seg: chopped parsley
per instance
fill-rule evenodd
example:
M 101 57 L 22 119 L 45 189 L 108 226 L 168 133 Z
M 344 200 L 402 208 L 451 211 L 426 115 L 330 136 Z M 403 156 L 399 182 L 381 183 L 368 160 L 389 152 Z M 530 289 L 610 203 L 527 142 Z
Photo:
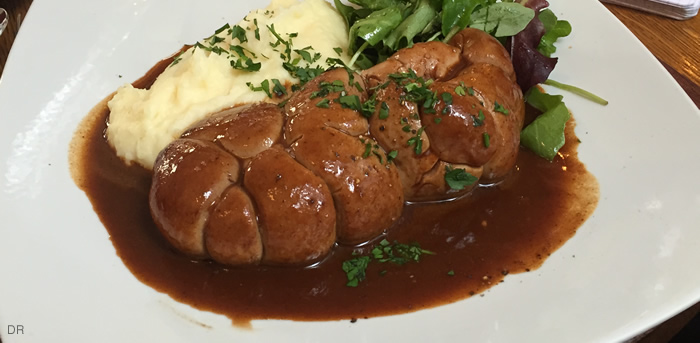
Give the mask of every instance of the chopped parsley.
M 369 256 L 363 256 L 344 261 L 342 265 L 342 269 L 346 274 L 348 282 L 347 281 L 346 286 L 353 287 L 357 287 L 360 281 L 365 280 L 366 276 L 366 269 L 371 259 Z
M 415 136 L 410 138 L 407 142 L 408 146 L 414 146 L 414 151 L 416 155 L 420 155 L 422 152 L 422 146 L 423 142 L 421 137 L 424 130 L 424 127 L 420 127 L 422 128 L 418 129 Z
M 388 163 L 394 160 L 398 155 L 398 151 L 396 150 L 391 150 L 387 155 L 387 163 Z
M 272 94 L 270 91 L 269 85 L 269 81 L 267 80 L 263 80 L 260 86 L 256 87 L 251 83 L 247 81 L 246 85 L 253 91 L 262 91 L 267 94 L 268 98 L 272 98 Z
M 479 110 L 478 115 L 479 116 L 471 116 L 473 121 L 473 126 L 476 127 L 482 126 L 484 124 L 485 116 L 482 110 Z
M 435 117 L 434 120 L 435 124 L 440 124 L 442 120 L 443 119 L 439 117 Z
M 455 88 L 455 94 L 459 95 L 460 96 L 464 96 L 466 95 L 466 91 L 464 87 L 461 86 L 463 85 L 460 85 Z
M 277 97 L 281 97 L 287 94 L 286 89 L 280 82 L 278 79 L 271 79 L 272 83 L 274 84 L 273 91 Z
M 483 143 L 486 148 L 490 147 L 490 135 L 486 132 L 484 132 L 483 135 Z
M 473 88 L 472 87 L 468 87 L 467 89 L 467 93 L 471 96 L 474 96 L 475 93 Z
M 343 49 L 339 47 L 336 47 L 332 49 L 337 53 L 338 56 L 342 56 L 341 55 L 343 51 Z
M 260 36 L 258 23 L 256 18 L 254 18 L 254 24 L 256 27 L 254 31 L 254 36 L 258 41 L 260 40 Z
M 452 276 L 456 275 L 455 274 L 454 270 L 451 270 L 447 272 L 447 275 Z
M 470 174 L 463 169 L 455 169 L 450 166 L 445 166 L 445 175 L 444 177 L 447 184 L 451 189 L 456 190 L 463 190 L 467 186 L 474 184 L 478 179 L 478 178 Z
M 230 29 L 230 25 L 228 23 L 224 25 L 215 31 L 214 35 L 216 35 L 222 32 L 227 29 Z
M 330 108 L 329 100 L 328 99 L 324 99 L 322 100 L 316 104 L 317 107 L 322 108 Z
M 342 107 L 351 109 L 360 112 L 362 109 L 362 104 L 358 95 L 345 95 L 339 97 L 338 100 Z
M 366 158 L 370 156 L 372 149 L 372 144 L 370 143 L 365 143 L 365 150 L 362 156 L 364 158 Z
M 453 98 L 451 94 L 447 92 L 443 92 L 441 95 L 442 100 L 444 101 L 447 106 L 452 105 L 453 101 Z
M 319 90 L 312 92 L 310 98 L 313 99 L 319 97 L 324 97 L 330 94 L 330 93 L 334 93 L 344 91 L 344 83 L 340 80 L 336 80 L 332 82 L 322 81 L 319 85 Z
M 387 119 L 389 116 L 389 108 L 387 103 L 386 102 L 382 102 L 380 107 L 379 116 L 378 114 L 379 119 Z
M 502 106 L 502 105 L 497 102 L 495 102 L 494 109 L 494 111 L 507 115 L 509 114 L 509 111 Z
M 243 43 L 248 41 L 247 37 L 246 36 L 246 30 L 241 27 L 238 25 L 234 25 L 234 26 L 230 28 L 228 32 L 231 36 L 232 38 L 231 42 L 233 42 L 233 40 L 238 39 L 240 43 Z
M 346 273 L 347 281 L 346 286 L 353 287 L 357 287 L 360 282 L 366 280 L 366 270 L 371 261 L 375 261 L 379 263 L 392 263 L 398 265 L 404 265 L 410 262 L 420 262 L 422 255 L 434 255 L 435 253 L 431 251 L 422 249 L 418 243 L 406 244 L 399 243 L 395 241 L 391 244 L 388 240 L 384 239 L 372 249 L 369 256 L 368 255 L 357 257 L 344 261 L 342 265 L 342 270 Z M 382 270 L 379 275 L 384 275 L 387 270 Z

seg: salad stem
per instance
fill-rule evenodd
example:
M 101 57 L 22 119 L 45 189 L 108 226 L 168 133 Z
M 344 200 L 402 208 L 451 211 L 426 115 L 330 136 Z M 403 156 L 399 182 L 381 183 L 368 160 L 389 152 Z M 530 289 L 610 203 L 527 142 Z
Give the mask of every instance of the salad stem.
M 447 44 L 452 37 L 460 31 L 460 30 L 459 26 L 454 26 L 450 31 L 445 37 L 442 41 L 442 42 Z
M 366 49 L 369 43 L 367 42 L 369 41 L 365 41 L 355 53 L 349 62 L 348 65 L 349 68 L 352 69 L 354 64 L 357 60 L 362 52 Z
M 436 40 L 437 38 L 441 33 L 442 32 L 438 32 L 434 34 L 431 38 L 426 41 L 429 42 Z
M 590 92 L 575 86 L 561 83 L 551 79 L 547 79 L 544 84 L 548 85 L 567 91 L 604 106 L 608 105 L 608 101 Z

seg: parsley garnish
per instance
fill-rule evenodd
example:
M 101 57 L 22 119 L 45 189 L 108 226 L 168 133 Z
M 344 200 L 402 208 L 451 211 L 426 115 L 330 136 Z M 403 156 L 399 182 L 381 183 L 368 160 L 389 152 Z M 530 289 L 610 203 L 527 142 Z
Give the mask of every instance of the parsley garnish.
M 471 116 L 473 121 L 473 126 L 476 127 L 482 126 L 484 124 L 485 116 L 482 110 L 479 110 L 479 112 L 478 116 Z
M 421 137 L 424 130 L 424 127 L 420 127 L 422 128 L 418 129 L 415 136 L 410 138 L 407 142 L 408 146 L 410 146 L 415 145 L 414 150 L 416 155 L 420 155 L 422 152 L 422 139 Z
M 473 88 L 472 87 L 468 87 L 467 89 L 467 93 L 471 96 L 474 96 L 475 93 Z
M 370 143 L 365 143 L 365 150 L 362 156 L 364 158 L 366 158 L 370 156 L 372 149 L 372 144 Z
M 502 105 L 497 102 L 495 102 L 494 109 L 494 111 L 499 112 L 503 114 L 508 115 L 509 113 L 509 111 L 502 106 Z
M 359 97 L 356 95 L 346 95 L 338 98 L 338 100 L 342 107 L 351 109 L 360 112 L 362 109 L 362 104 Z
M 483 143 L 486 148 L 490 147 L 490 135 L 486 132 L 484 132 L 483 135 Z
M 412 261 L 419 262 L 422 255 L 434 255 L 435 253 L 431 251 L 422 249 L 418 243 L 404 244 L 394 241 L 393 244 L 384 238 L 378 245 L 371 250 L 371 256 L 363 256 L 344 261 L 341 267 L 346 274 L 348 282 L 345 284 L 350 287 L 357 287 L 360 281 L 366 280 L 366 270 L 370 262 L 373 260 L 380 263 L 384 263 L 388 262 L 399 265 L 403 265 Z M 379 275 L 383 275 L 387 271 L 382 271 Z
M 460 96 L 465 96 L 466 94 L 465 88 L 460 85 L 455 88 L 455 93 Z
M 319 85 L 319 90 L 315 91 L 311 93 L 310 98 L 313 99 L 319 97 L 324 97 L 332 93 L 340 92 L 344 90 L 344 86 L 343 82 L 339 80 L 332 81 L 334 82 L 322 81 Z
M 274 84 L 273 91 L 277 97 L 282 97 L 282 96 L 287 94 L 286 89 L 280 82 L 278 79 L 271 79 L 272 83 Z
M 362 104 L 361 110 L 361 114 L 367 118 L 370 118 L 375 111 L 376 107 L 376 103 L 375 96 L 373 93 L 372 97 L 363 103 Z
M 445 166 L 445 175 L 444 177 L 447 184 L 451 189 L 456 190 L 461 190 L 470 185 L 474 184 L 478 179 L 478 178 L 470 174 L 463 169 L 454 169 L 450 166 Z
M 232 43 L 234 39 L 238 39 L 240 43 L 243 43 L 248 41 L 247 36 L 246 38 L 246 33 L 245 29 L 244 29 L 238 25 L 235 25 L 228 30 L 230 31 L 228 31 L 232 38 Z
M 442 100 L 444 101 L 446 105 L 451 105 L 453 101 L 453 98 L 451 94 L 447 92 L 443 92 L 441 95 Z
M 440 124 L 442 120 L 443 119 L 439 117 L 435 117 L 434 120 L 435 124 Z
M 338 56 L 342 56 L 341 55 L 343 51 L 343 49 L 339 47 L 336 47 L 332 49 L 337 53 Z
M 396 150 L 391 150 L 387 155 L 387 163 L 391 162 L 392 161 L 397 157 L 398 153 L 398 151 Z
M 383 101 L 380 107 L 379 116 L 378 114 L 379 119 L 387 119 L 389 116 L 389 108 L 387 103 Z
M 259 42 L 260 38 L 259 29 L 258 23 L 256 18 L 254 18 L 254 23 L 256 27 L 254 31 L 254 36 Z
M 324 99 L 322 100 L 316 104 L 317 107 L 322 108 L 329 108 L 330 106 L 329 101 L 328 99 Z
M 230 28 L 230 26 L 228 23 L 224 25 L 223 26 L 216 30 L 214 35 L 216 35 L 224 31 L 225 30 Z
M 267 80 L 263 80 L 260 87 L 255 87 L 252 83 L 248 82 L 245 84 L 253 91 L 262 91 L 266 93 L 269 98 L 272 98 L 272 94 L 270 91 L 269 85 L 269 81 Z
M 358 283 L 366 278 L 366 269 L 371 259 L 368 255 L 344 261 L 342 265 L 342 269 L 346 274 L 348 282 L 347 281 L 346 286 L 353 287 L 357 287 Z

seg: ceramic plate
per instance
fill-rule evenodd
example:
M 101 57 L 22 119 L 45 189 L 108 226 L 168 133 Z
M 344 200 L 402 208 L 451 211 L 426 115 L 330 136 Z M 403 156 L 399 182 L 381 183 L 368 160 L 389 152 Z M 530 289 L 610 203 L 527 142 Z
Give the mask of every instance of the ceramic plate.
M 155 63 L 185 44 L 206 36 L 225 22 L 236 22 L 250 10 L 265 3 L 214 0 L 196 5 L 191 1 L 141 0 L 119 1 L 35 0 L 18 36 L 0 83 L 0 172 L 3 182 L 0 191 L 0 333 L 4 342 L 55 341 L 98 342 L 160 341 L 165 342 L 269 342 L 460 341 L 493 342 L 534 341 L 583 342 L 624 340 L 668 318 L 700 300 L 700 274 L 693 271 L 700 260 L 700 179 L 696 176 L 700 166 L 700 112 L 659 63 L 628 30 L 596 0 L 551 0 L 553 12 L 573 23 L 574 33 L 559 43 L 560 63 L 551 78 L 592 90 L 611 101 L 606 108 L 565 93 L 565 101 L 577 118 L 577 135 L 582 141 L 580 157 L 600 183 L 600 202 L 593 216 L 581 227 L 578 233 L 534 272 L 507 276 L 506 282 L 478 297 L 415 313 L 350 322 L 252 321 L 252 329 L 234 328 L 228 318 L 182 305 L 139 282 L 123 265 L 85 195 L 74 184 L 69 173 L 68 145 L 79 122 L 95 104 L 122 84 L 140 77 Z M 9 325 L 22 325 L 23 334 L 7 334 Z

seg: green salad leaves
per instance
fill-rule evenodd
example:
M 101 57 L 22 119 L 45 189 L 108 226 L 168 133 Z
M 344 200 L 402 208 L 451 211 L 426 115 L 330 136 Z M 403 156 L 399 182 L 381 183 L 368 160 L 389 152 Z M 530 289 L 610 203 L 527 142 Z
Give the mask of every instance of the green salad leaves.
M 454 34 L 467 27 L 479 28 L 492 34 L 496 37 L 506 37 L 514 35 L 523 30 L 536 14 L 533 10 L 513 1 L 481 0 L 350 0 L 355 6 L 344 5 L 340 0 L 334 0 L 336 7 L 347 23 L 349 30 L 350 52 L 353 56 L 348 66 L 364 69 L 381 62 L 399 49 L 411 46 L 415 43 L 437 40 L 448 41 Z
M 554 43 L 560 38 L 568 36 L 573 31 L 569 21 L 559 20 L 551 10 L 545 9 L 538 16 L 544 27 L 545 33 L 541 39 L 538 47 L 538 51 L 549 58 L 556 50 Z
M 543 112 L 543 113 L 521 131 L 521 144 L 537 154 L 551 161 L 565 142 L 565 138 L 564 131 L 566 123 L 570 119 L 570 114 L 566 106 L 563 101 L 563 96 L 559 95 L 551 95 L 541 92 L 537 87 L 533 87 L 527 95 L 526 98 L 528 104 Z
M 515 35 L 523 30 L 535 16 L 535 11 L 518 3 L 510 2 L 498 2 L 487 6 L 483 6 L 471 15 L 471 22 L 470 27 L 480 29 L 483 31 L 491 33 L 496 37 L 506 37 Z

